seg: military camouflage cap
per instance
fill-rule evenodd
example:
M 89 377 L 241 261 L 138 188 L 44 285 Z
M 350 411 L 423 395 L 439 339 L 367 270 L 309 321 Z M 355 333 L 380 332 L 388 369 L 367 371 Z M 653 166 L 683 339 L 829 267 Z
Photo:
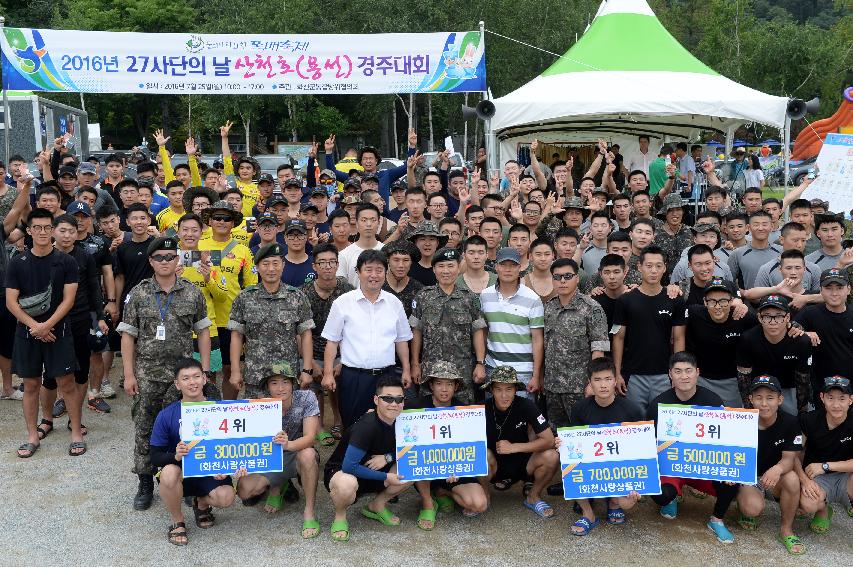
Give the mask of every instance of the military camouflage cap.
M 422 221 L 418 226 L 414 233 L 408 237 L 408 240 L 415 244 L 418 237 L 425 236 L 432 236 L 438 238 L 439 242 L 439 249 L 445 246 L 449 237 L 440 233 L 436 224 L 431 221 Z
M 679 209 L 683 208 L 683 204 L 681 196 L 676 194 L 669 194 L 664 200 L 662 205 L 658 211 L 657 215 L 660 217 L 665 216 L 670 210 Z
M 276 377 L 282 377 L 290 380 L 295 383 L 297 378 L 297 375 L 290 363 L 286 361 L 276 361 L 264 370 L 264 376 L 261 383 L 261 387 L 265 388 L 269 379 Z
M 525 384 L 519 380 L 515 369 L 509 366 L 498 366 L 491 374 L 487 382 L 483 384 L 482 389 L 486 390 L 490 388 L 493 383 L 514 384 L 518 390 L 525 388 Z
M 461 383 L 464 380 L 462 376 L 452 363 L 445 361 L 437 361 L 429 365 L 429 372 L 424 377 L 424 384 L 434 379 L 445 379 L 457 381 Z

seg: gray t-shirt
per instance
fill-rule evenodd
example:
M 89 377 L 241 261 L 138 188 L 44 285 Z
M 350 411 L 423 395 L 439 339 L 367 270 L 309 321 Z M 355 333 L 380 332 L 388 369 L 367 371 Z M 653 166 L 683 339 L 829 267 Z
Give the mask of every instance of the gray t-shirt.
M 670 279 L 670 283 L 677 283 L 685 279 L 692 278 L 693 274 L 689 266 L 688 257 L 689 247 L 682 251 L 681 257 L 673 269 Z M 714 255 L 716 260 L 714 272 L 714 275 L 728 280 L 733 281 L 732 273 L 727 263 L 729 256 L 729 251 L 722 248 L 714 249 Z
M 835 255 L 830 255 L 824 252 L 822 248 L 819 248 L 805 257 L 807 262 L 811 262 L 819 266 L 821 271 L 833 268 L 843 253 L 843 250 Z
M 582 256 L 582 266 L 587 273 L 597 273 L 601 260 L 606 254 L 606 248 L 598 248 L 592 242 L 583 253 Z
M 755 280 L 759 270 L 766 263 L 777 259 L 781 253 L 781 247 L 774 245 L 769 245 L 765 248 L 756 248 L 751 244 L 732 250 L 728 260 L 728 264 L 734 279 L 741 289 L 749 289 L 755 286 Z
M 753 287 L 773 287 L 781 283 L 783 278 L 780 269 L 780 260 L 778 259 L 766 263 L 760 268 L 755 280 Z M 806 261 L 803 277 L 803 287 L 807 293 L 819 293 L 820 288 L 819 283 L 821 270 L 816 264 Z
M 282 429 L 287 435 L 289 440 L 294 440 L 303 436 L 303 418 L 314 416 L 319 416 L 319 406 L 316 395 L 310 390 L 293 390 L 293 401 L 291 407 L 282 417 Z

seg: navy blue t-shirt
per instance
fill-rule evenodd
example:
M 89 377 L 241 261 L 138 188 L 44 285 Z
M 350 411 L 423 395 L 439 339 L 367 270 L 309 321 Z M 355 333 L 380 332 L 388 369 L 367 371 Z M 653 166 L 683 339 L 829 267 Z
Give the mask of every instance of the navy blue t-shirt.
M 313 282 L 316 278 L 316 273 L 313 269 L 313 257 L 309 255 L 305 261 L 299 264 L 292 263 L 285 258 L 285 263 L 284 270 L 282 274 L 282 282 L 297 288 L 301 288 L 304 284 Z
M 154 447 L 162 447 L 174 453 L 177 445 L 181 440 L 180 435 L 181 402 L 179 400 L 162 409 L 155 419 L 150 441 L 150 445 Z

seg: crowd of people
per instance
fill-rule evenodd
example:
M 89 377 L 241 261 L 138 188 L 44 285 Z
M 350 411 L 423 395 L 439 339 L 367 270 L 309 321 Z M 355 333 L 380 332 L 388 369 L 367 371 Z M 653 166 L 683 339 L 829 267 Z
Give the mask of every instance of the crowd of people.
M 374 495 L 360 513 L 387 526 L 401 523 L 387 504 L 413 484 L 421 498 L 417 527 L 432 531 L 441 513 L 458 508 L 469 518 L 487 514 L 494 494 L 523 482 L 523 506 L 545 521 L 556 514 L 544 497 L 563 495 L 555 430 L 565 426 L 656 420 L 659 404 L 746 407 L 759 411 L 757 485 L 663 477 L 661 494 L 652 496 L 664 518 L 675 520 L 683 486 L 716 498 L 707 526 L 720 543 L 735 541 L 724 515 L 735 500 L 741 529 L 755 530 L 768 498 L 781 503 L 781 542 L 792 555 L 806 552 L 793 527 L 797 514 L 810 514 L 809 528 L 818 534 L 829 530 L 835 502 L 853 517 L 853 417 L 849 416 L 853 354 L 852 247 L 843 215 L 831 213 L 827 202 L 800 199 L 811 178 L 780 199 L 764 196 L 762 187 L 744 183 L 746 152 L 734 152 L 734 173 L 724 177 L 685 142 L 652 150 L 648 136 L 641 136 L 638 154 L 624 157 L 600 139 L 589 167 L 579 166 L 574 152 L 545 166 L 533 141 L 528 168 L 507 160 L 502 174 L 452 169 L 446 150 L 426 164 L 411 130 L 406 164 L 379 172 L 380 153 L 373 146 L 349 151 L 336 165 L 334 136 L 312 147 L 304 179 L 287 163 L 269 176 L 249 157 L 233 158 L 228 143 L 231 122 L 221 127 L 222 163 L 201 164 L 193 138 L 184 143 L 189 163 L 172 164 L 163 131 L 156 131 L 157 159 L 138 163 L 131 179 L 123 156 L 108 157 L 78 162 L 60 139 L 36 158 L 42 175 L 33 179 L 22 156 L 11 156 L 0 193 L 5 304 L 0 310 L 2 398 L 22 400 L 27 437 L 16 453 L 30 459 L 67 413 L 71 457 L 87 453 L 84 410 L 108 414 L 116 389 L 107 378 L 117 353 L 121 358 L 120 387 L 133 398 L 133 473 L 139 476 L 134 509 L 151 507 L 156 483 L 171 520 L 167 540 L 179 546 L 189 542 L 181 500 L 190 496 L 196 526 L 209 529 L 216 523 L 212 508 L 260 504 L 271 514 L 289 502 L 304 498 L 302 537 L 313 538 L 322 530 L 314 505 L 321 477 L 335 508 L 329 535 L 338 542 L 350 539 L 347 511 L 364 493 Z M 283 450 L 283 472 L 183 479 L 181 462 L 191 449 L 180 437 L 180 401 L 273 398 L 282 400 L 282 428 L 273 440 Z M 394 422 L 402 409 L 485 404 L 489 472 L 487 476 L 411 482 L 397 473 Z M 623 525 L 639 494 L 607 499 L 602 513 L 588 500 L 577 500 L 571 533 L 585 537 L 603 521 Z M 317 446 L 337 446 L 321 465 Z M 700 203 L 693 189 L 702 177 Z

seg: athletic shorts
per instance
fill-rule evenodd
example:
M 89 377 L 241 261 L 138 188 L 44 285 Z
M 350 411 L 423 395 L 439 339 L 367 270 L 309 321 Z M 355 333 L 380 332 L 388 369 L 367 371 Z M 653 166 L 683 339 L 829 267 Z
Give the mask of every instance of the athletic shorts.
M 813 479 L 821 488 L 825 492 L 827 501 L 844 504 L 846 507 L 850 506 L 851 500 L 847 487 L 851 473 L 841 472 L 831 472 L 815 476 Z
M 386 488 L 386 487 L 383 481 L 375 480 L 371 479 L 357 478 L 358 486 L 356 496 L 356 500 L 365 494 L 377 494 L 383 492 Z M 331 478 L 341 469 L 331 468 L 328 467 L 324 469 L 323 482 L 326 489 L 330 492 L 330 484 Z M 387 469 L 382 469 L 382 472 L 389 472 L 391 465 L 385 468 Z
M 219 337 L 211 337 L 210 367 L 209 370 L 216 372 L 222 370 L 223 362 L 220 347 Z M 197 339 L 193 339 L 193 346 L 194 350 L 193 357 L 197 361 L 201 362 Z
M 217 330 L 218 333 L 219 347 L 221 355 L 222 365 L 226 366 L 231 364 L 230 350 L 231 338 L 231 331 L 225 327 L 218 327 Z
M 497 469 L 495 474 L 492 478 L 492 483 L 503 481 L 512 484 L 519 481 L 528 481 L 533 479 L 527 472 L 527 465 L 532 455 L 531 453 L 517 453 L 506 455 L 494 454 L 497 462 Z
M 30 338 L 26 338 L 16 334 L 14 341 L 12 361 L 12 372 L 22 378 L 55 378 L 73 374 L 78 367 L 75 355 L 74 340 L 69 331 L 62 336 L 58 337 L 54 343 L 46 343 Z
M 271 487 L 281 486 L 290 479 L 296 478 L 298 474 L 298 469 L 296 459 L 297 453 L 293 451 L 283 451 L 283 470 L 280 472 L 275 472 L 261 473 L 268 481 Z M 320 460 L 319 455 L 315 449 L 315 454 L 318 465 Z
M 205 497 L 221 486 L 233 487 L 231 476 L 227 476 L 221 480 L 217 480 L 212 476 L 202 477 L 184 478 L 182 482 L 183 486 L 183 496 Z
M 461 486 L 467 484 L 474 484 L 479 483 L 478 477 L 463 477 L 458 479 L 456 483 L 450 483 L 445 479 L 439 479 L 430 481 L 431 490 L 439 489 L 443 489 L 449 492 L 455 487 Z
M 90 368 L 90 362 L 91 352 L 89 344 L 90 329 L 90 325 L 88 321 L 76 321 L 71 323 L 71 327 L 74 349 L 75 358 L 77 363 L 77 369 L 74 371 L 75 383 L 79 385 L 88 383 L 88 376 Z M 45 376 L 42 381 L 44 388 L 48 390 L 56 390 L 58 386 L 55 378 Z
M 16 319 L 6 307 L 5 299 L 2 299 L 0 307 L 0 357 L 8 359 L 12 358 L 16 324 Z

